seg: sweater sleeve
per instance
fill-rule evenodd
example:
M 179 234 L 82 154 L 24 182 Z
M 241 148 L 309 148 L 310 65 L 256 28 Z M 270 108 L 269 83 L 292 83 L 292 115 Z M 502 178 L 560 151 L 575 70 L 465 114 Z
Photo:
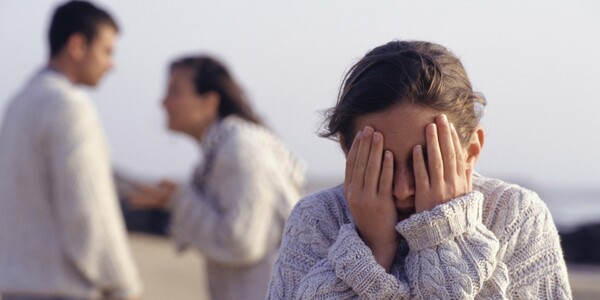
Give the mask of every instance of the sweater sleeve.
M 47 118 L 45 130 L 48 150 L 52 198 L 62 245 L 67 259 L 86 281 L 106 295 L 114 297 L 126 297 L 140 295 L 141 285 L 128 244 L 122 218 L 118 206 L 105 139 L 92 105 L 84 95 L 74 92 L 74 94 L 48 100 L 48 106 L 43 113 Z
M 262 259 L 275 247 L 272 235 L 272 226 L 282 226 L 274 223 L 284 221 L 276 220 L 275 209 L 277 198 L 280 197 L 277 187 L 277 173 L 272 171 L 277 167 L 261 145 L 247 136 L 234 135 L 228 137 L 217 151 L 208 181 L 211 186 L 197 187 L 192 184 L 184 189 L 174 200 L 171 205 L 172 217 L 170 232 L 178 246 L 192 245 L 211 260 L 234 266 L 252 264 Z
M 409 245 L 410 251 L 405 260 L 404 270 L 389 275 L 376 261 L 370 250 L 359 237 L 352 222 L 337 227 L 331 212 L 323 210 L 320 205 L 305 201 L 295 209 L 288 221 L 280 254 L 273 273 L 269 291 L 269 299 L 348 299 L 352 298 L 373 299 L 452 299 L 475 298 L 483 288 L 496 298 L 504 298 L 508 282 L 507 268 L 496 260 L 499 245 L 497 239 L 481 222 L 481 211 L 482 195 L 475 191 L 435 208 L 431 211 L 417 214 L 397 225 L 397 229 L 403 234 Z M 394 262 L 396 270 L 403 262 Z
M 411 295 L 418 299 L 449 299 L 480 298 L 479 292 L 484 291 L 495 298 L 506 298 L 506 291 L 508 284 L 508 276 L 506 266 L 497 259 L 499 248 L 499 242 L 496 236 L 482 224 L 482 211 L 483 195 L 479 192 L 471 192 L 463 196 L 437 206 L 434 209 L 416 214 L 398 224 L 396 228 L 407 240 L 410 250 L 406 260 L 406 273 L 410 283 Z
M 385 269 L 377 263 L 371 252 L 358 235 L 352 222 L 339 226 L 335 216 L 329 210 L 325 209 L 320 199 L 304 199 L 314 201 L 304 201 L 295 207 L 287 222 L 283 240 L 278 259 L 274 268 L 268 294 L 268 299 L 354 299 L 358 298 L 371 299 L 406 299 L 410 296 L 408 283 L 398 280 L 396 276 L 386 273 Z
M 486 201 L 487 217 L 484 224 L 482 217 L 484 195 L 479 192 L 473 192 L 436 207 L 430 211 L 417 214 L 398 224 L 397 228 L 409 244 L 410 251 L 406 261 L 406 271 L 410 283 L 411 295 L 416 298 L 425 298 L 454 299 L 458 298 L 501 299 L 513 298 L 524 299 L 571 299 L 571 293 L 565 264 L 556 227 L 546 206 L 535 193 L 514 185 L 503 184 L 492 191 L 486 191 Z
M 502 258 L 508 268 L 510 281 L 507 292 L 510 298 L 533 299 L 572 299 L 568 275 L 561 247 L 558 233 L 548 208 L 535 193 L 517 186 L 511 185 L 507 187 L 502 186 L 494 191 L 498 196 L 496 212 L 492 217 L 487 225 L 496 232 L 504 248 Z

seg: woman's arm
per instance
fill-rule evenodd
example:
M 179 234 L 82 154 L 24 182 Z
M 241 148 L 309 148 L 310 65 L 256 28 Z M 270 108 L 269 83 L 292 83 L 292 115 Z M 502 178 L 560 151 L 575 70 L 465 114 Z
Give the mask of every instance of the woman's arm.
M 179 245 L 191 244 L 212 260 L 234 265 L 245 265 L 258 261 L 274 248 L 275 238 L 271 236 L 274 226 L 282 226 L 276 216 L 276 208 L 278 197 L 282 197 L 275 176 L 280 174 L 275 171 L 277 166 L 264 147 L 249 137 L 238 135 L 230 136 L 218 150 L 207 182 L 213 186 L 205 186 L 200 189 L 192 184 L 184 189 L 171 204 L 172 212 L 171 234 Z

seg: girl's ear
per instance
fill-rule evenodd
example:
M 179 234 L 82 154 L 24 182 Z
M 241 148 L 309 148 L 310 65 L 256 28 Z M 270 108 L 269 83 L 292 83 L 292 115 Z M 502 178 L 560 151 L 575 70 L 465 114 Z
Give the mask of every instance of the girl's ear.
M 473 170 L 473 169 L 479 158 L 481 154 L 484 143 L 484 138 L 485 134 L 483 128 L 478 125 L 473 131 L 469 143 L 465 148 L 467 156 L 466 159 L 467 169 Z

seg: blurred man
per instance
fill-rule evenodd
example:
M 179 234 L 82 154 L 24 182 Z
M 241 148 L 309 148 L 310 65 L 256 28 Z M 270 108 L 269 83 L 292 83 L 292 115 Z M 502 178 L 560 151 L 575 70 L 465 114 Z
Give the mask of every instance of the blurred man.
M 106 141 L 93 104 L 79 86 L 95 87 L 113 64 L 112 55 L 118 28 L 117 24 L 107 12 L 87 2 L 73 1 L 62 5 L 55 10 L 49 30 L 50 58 L 47 66 L 33 77 L 7 106 L 0 131 L 0 292 L 4 300 L 25 299 L 137 299 L 142 290 L 129 247 L 115 193 Z

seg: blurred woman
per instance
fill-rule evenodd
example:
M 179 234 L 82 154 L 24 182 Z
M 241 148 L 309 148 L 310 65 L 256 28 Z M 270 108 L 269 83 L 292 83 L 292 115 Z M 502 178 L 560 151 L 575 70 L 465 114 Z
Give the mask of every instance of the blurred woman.
M 351 68 L 342 86 L 337 104 L 329 112 L 324 136 L 337 138 L 346 156 L 345 184 L 306 197 L 296 205 L 287 223 L 278 261 L 274 269 L 269 294 L 270 299 L 520 299 L 567 299 L 572 297 L 556 228 L 546 206 L 535 193 L 519 186 L 480 175 L 473 170 L 484 144 L 484 130 L 479 124 L 485 102 L 482 95 L 474 92 L 460 60 L 443 46 L 421 41 L 393 41 L 372 50 Z
M 300 195 L 304 176 L 304 167 L 272 133 L 264 127 L 246 99 L 240 87 L 222 63 L 208 56 L 180 58 L 171 64 L 167 92 L 163 102 L 168 119 L 169 129 L 186 135 L 199 143 L 202 150 L 202 158 L 189 185 L 179 189 L 172 182 L 164 181 L 158 187 L 140 186 L 130 197 L 130 203 L 137 207 L 165 207 L 171 211 L 170 234 L 181 249 L 190 244 L 206 257 L 209 288 L 212 299 L 264 299 L 270 275 L 279 247 L 285 221 Z

